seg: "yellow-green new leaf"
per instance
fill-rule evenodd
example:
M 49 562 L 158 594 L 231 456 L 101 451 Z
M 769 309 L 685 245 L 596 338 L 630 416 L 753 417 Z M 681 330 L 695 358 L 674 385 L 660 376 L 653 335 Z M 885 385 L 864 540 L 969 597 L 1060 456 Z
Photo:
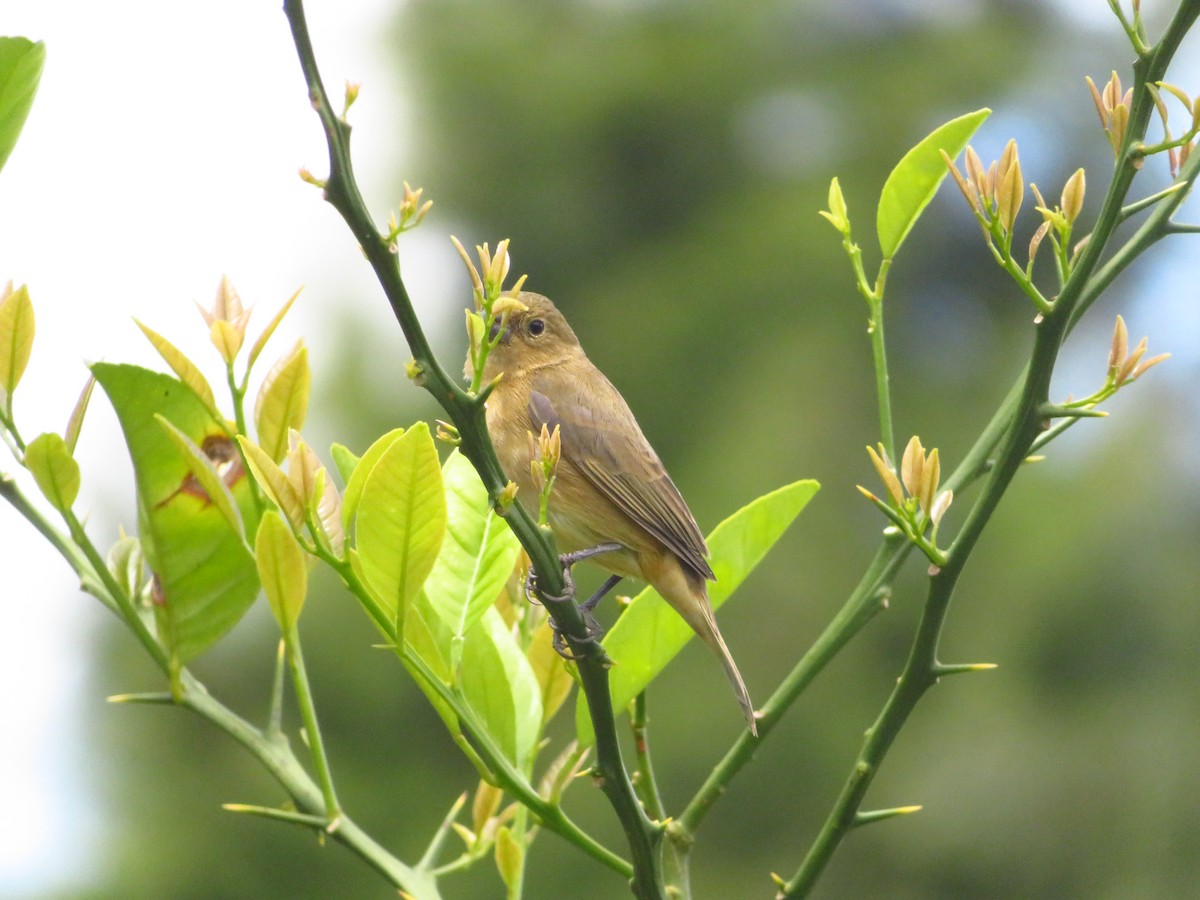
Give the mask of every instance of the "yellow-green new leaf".
M 282 631 L 286 633 L 295 627 L 304 604 L 307 592 L 307 568 L 303 551 L 288 525 L 276 511 L 268 510 L 262 517 L 255 540 L 255 559 L 260 580 L 272 611 Z
M 204 404 L 210 411 L 218 412 L 214 395 L 211 387 L 199 369 L 187 356 L 164 337 L 134 318 L 135 323 L 176 375 Z
M 15 290 L 9 290 L 0 301 L 0 386 L 3 390 L 6 409 L 11 414 L 12 396 L 24 372 L 30 357 L 35 329 L 34 311 L 27 287 L 23 285 Z
M 244 528 L 241 516 L 228 485 L 214 467 L 212 462 L 203 450 L 186 434 L 160 414 L 155 414 L 154 417 L 180 453 L 190 472 L 208 499 L 223 517 L 235 534 L 244 539 Z
M 394 441 L 381 455 L 367 476 L 355 520 L 356 544 L 364 577 L 383 604 L 390 619 L 395 622 L 400 640 L 406 606 L 420 589 L 436 561 L 446 529 L 446 502 L 439 459 L 427 425 L 423 422 L 415 425 Z
M 64 439 L 67 445 L 68 450 L 73 454 L 76 446 L 83 422 L 95 384 L 95 376 L 89 375 L 86 383 L 69 418 L 64 434 Z
M 486 489 L 473 466 L 460 452 L 456 451 L 450 454 L 442 468 L 447 518 L 447 537 L 424 588 L 426 598 L 453 635 L 450 656 L 452 666 L 457 667 L 466 634 L 492 605 L 512 573 L 520 548 L 519 543 L 505 522 L 491 507 Z
M 616 665 L 610 670 L 610 690 L 614 709 L 623 711 L 695 634 L 652 588 L 646 587 L 627 607 L 604 638 L 604 648 Z M 717 581 L 709 584 L 709 597 L 714 610 L 719 609 L 771 548 L 818 490 L 816 481 L 804 480 L 779 488 L 752 501 L 719 524 L 707 537 Z M 592 746 L 595 737 L 582 692 L 575 705 L 580 746 Z M 730 712 L 736 707 L 729 701 Z
M 318 477 L 323 467 L 318 457 L 297 432 L 293 430 L 289 434 L 289 447 L 287 456 L 288 470 L 288 478 L 297 494 L 308 509 L 312 509 L 319 489 Z
M 247 368 L 252 367 L 268 341 L 300 294 L 300 289 L 291 296 L 264 329 L 251 348 L 248 359 Z
M 59 511 L 65 513 L 71 508 L 80 488 L 80 472 L 78 464 L 71 455 L 63 438 L 55 433 L 43 433 L 29 443 L 25 450 L 24 463 L 33 476 L 39 488 L 48 501 Z
M 883 258 L 893 258 L 923 210 L 932 199 L 939 185 L 949 171 L 939 152 L 944 150 L 952 160 L 960 153 L 976 130 L 990 114 L 990 109 L 984 108 L 951 120 L 936 129 L 905 154 L 889 175 L 882 190 L 877 213 L 877 231 Z
M 242 435 L 238 435 L 237 440 L 252 475 L 272 500 L 286 516 L 295 529 L 302 528 L 304 521 L 304 505 L 287 476 L 277 464 L 257 445 Z
M 120 589 L 129 597 L 136 601 L 144 583 L 144 558 L 140 542 L 136 537 L 122 533 L 119 538 L 109 550 L 106 556 L 106 565 Z
M 244 340 L 244 331 L 238 328 L 236 324 L 228 321 L 215 320 L 210 327 L 210 339 L 227 365 L 232 365 Z
M 404 434 L 404 428 L 397 428 L 379 437 L 355 464 L 351 473 L 347 476 L 339 463 L 339 468 L 346 480 L 346 488 L 343 495 L 342 510 L 344 530 L 349 533 L 354 522 L 367 479 L 376 464 L 387 449 Z M 334 457 L 337 461 L 339 456 L 335 448 Z
M 331 456 L 344 485 L 348 484 L 361 458 L 357 456 L 344 445 L 335 442 L 331 447 Z
M 548 620 L 535 630 L 528 645 L 527 656 L 532 670 L 537 680 L 541 691 L 543 710 L 543 725 L 547 724 L 562 705 L 569 695 L 574 682 L 563 658 L 553 647 L 553 632 Z
M 301 430 L 306 417 L 311 388 L 311 377 L 306 348 L 301 340 L 288 355 L 279 360 L 266 377 L 258 394 L 255 411 L 255 422 L 259 444 L 271 459 L 277 463 L 283 460 L 287 452 L 289 430 Z
M 498 871 L 506 886 L 511 892 L 519 881 L 523 867 L 524 849 L 514 836 L 510 828 L 503 826 L 497 831 L 495 847 L 495 859 Z
M 326 469 L 322 467 L 318 476 L 318 491 L 315 493 L 311 507 L 317 525 L 328 549 L 339 559 L 344 558 L 345 552 L 345 535 L 341 518 L 341 498 L 332 477 Z

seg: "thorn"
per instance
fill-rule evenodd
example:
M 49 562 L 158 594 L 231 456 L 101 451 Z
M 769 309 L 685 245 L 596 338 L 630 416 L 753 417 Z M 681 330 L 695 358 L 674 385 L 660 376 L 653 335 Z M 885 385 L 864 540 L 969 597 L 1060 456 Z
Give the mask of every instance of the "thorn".
M 115 704 L 130 703 L 172 705 L 176 701 L 170 692 L 154 692 L 152 693 L 133 693 L 112 695 L 106 698 L 107 702 Z
M 938 663 L 933 669 L 934 676 L 939 678 L 945 676 L 966 673 L 988 671 L 998 668 L 997 664 L 989 663 L 965 664 L 942 664 Z
M 322 830 L 340 825 L 340 816 L 330 821 L 327 817 L 301 813 L 291 810 L 247 804 L 231 803 L 225 803 L 221 808 L 227 811 L 258 816 L 275 820 L 289 822 L 303 826 Z
M 915 813 L 923 809 L 922 805 L 911 805 L 897 808 L 869 811 L 860 811 L 855 814 L 853 827 L 857 827 L 899 816 Z

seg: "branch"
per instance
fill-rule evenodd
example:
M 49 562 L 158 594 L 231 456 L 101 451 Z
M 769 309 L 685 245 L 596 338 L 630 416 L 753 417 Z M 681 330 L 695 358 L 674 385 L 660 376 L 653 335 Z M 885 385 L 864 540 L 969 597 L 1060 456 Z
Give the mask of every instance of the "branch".
M 1116 273 L 1099 268 L 1099 261 L 1122 215 L 1122 205 L 1137 171 L 1136 149 L 1149 121 L 1154 101 L 1144 85 L 1161 79 L 1175 49 L 1200 12 L 1200 0 L 1182 2 L 1162 41 L 1135 64 L 1135 81 L 1129 128 L 1117 160 L 1117 167 L 1092 235 L 1053 308 L 1038 326 L 1029 366 L 996 459 L 982 491 L 949 551 L 947 563 L 931 575 L 926 602 L 907 662 L 895 688 L 867 735 L 849 776 L 814 843 L 792 879 L 781 885 L 779 898 L 806 897 L 844 836 L 859 823 L 858 808 L 887 752 L 921 697 L 948 670 L 937 661 L 937 648 L 942 627 L 959 576 L 1007 488 L 1044 426 L 1043 407 L 1048 401 L 1049 384 L 1063 338 L 1100 289 L 1090 287 L 1093 277 L 1111 279 Z M 1151 233 L 1140 230 L 1123 250 L 1129 249 L 1120 268 L 1168 230 L 1170 211 L 1159 210 Z
M 327 826 L 329 820 L 322 790 L 298 762 L 281 734 L 265 734 L 212 697 L 204 686 L 185 669 L 180 672 L 181 694 L 127 695 L 111 698 L 115 702 L 144 702 L 182 705 L 207 719 L 251 752 L 285 789 L 302 815 L 307 815 Z M 8 502 L 54 546 L 80 578 L 85 588 L 124 620 L 147 649 L 155 663 L 165 674 L 169 673 L 170 663 L 167 655 L 137 615 L 132 598 L 124 594 L 106 568 L 97 550 L 72 517 L 72 540 L 59 533 L 24 496 L 8 476 L 0 477 L 0 496 Z M 431 899 L 438 896 L 436 884 L 429 875 L 408 867 L 376 842 L 343 812 L 331 836 L 361 857 L 393 884 L 417 896 Z
M 349 151 L 350 125 L 335 114 L 319 73 L 301 0 L 285 0 L 284 7 L 312 104 L 321 121 L 328 146 L 330 171 L 325 186 L 325 198 L 342 216 L 371 265 L 408 342 L 421 383 L 445 410 L 462 438 L 461 450 L 476 468 L 494 504 L 498 504 L 507 482 L 486 429 L 483 402 L 460 387 L 434 357 L 401 278 L 398 261 L 386 237 L 375 228 L 357 185 Z M 648 819 L 637 800 L 621 757 L 602 646 L 588 639 L 588 626 L 574 602 L 546 604 L 553 618 L 578 660 L 578 668 L 596 736 L 597 762 L 594 771 L 625 831 L 634 865 L 634 892 L 640 898 L 658 898 L 663 892 L 659 846 L 662 831 Z M 515 504 L 505 510 L 506 520 L 530 557 L 538 578 L 539 590 L 552 597 L 565 593 L 562 570 L 552 538 L 543 535 L 521 507 Z

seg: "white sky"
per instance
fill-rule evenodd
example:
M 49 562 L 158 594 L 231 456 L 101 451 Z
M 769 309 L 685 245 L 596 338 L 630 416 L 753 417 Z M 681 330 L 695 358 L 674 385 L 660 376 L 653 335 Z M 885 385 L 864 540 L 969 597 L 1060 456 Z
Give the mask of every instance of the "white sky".
M 29 284 L 38 323 L 33 358 L 15 398 L 18 424 L 27 440 L 43 430 L 61 431 L 85 378 L 84 361 L 104 358 L 162 367 L 130 319 L 136 315 L 209 366 L 213 364 L 193 301 L 210 302 L 222 273 L 230 275 L 245 302 L 259 306 L 251 322 L 252 335 L 299 285 L 306 290 L 275 342 L 281 352 L 302 333 L 319 338 L 321 298 L 367 297 L 371 306 L 355 313 L 378 318 L 381 328 L 396 328 L 341 220 L 295 173 L 302 164 L 323 175 L 327 159 L 278 0 L 213 0 L 199 5 L 147 0 L 7 0 L 0 8 L 0 33 L 46 41 L 48 54 L 40 90 L 20 143 L 0 176 L 0 279 Z M 89 818 L 88 783 L 74 723 L 81 705 L 102 700 L 84 685 L 89 626 L 103 614 L 95 600 L 79 594 L 70 570 L 6 503 L 0 506 L 0 695 L 0 772 L 6 773 L 8 814 L 0 818 L 0 897 L 60 891 L 87 870 L 98 823 Z M 366 196 L 392 203 L 393 173 L 403 160 L 405 112 L 384 62 L 381 34 L 397 6 L 384 0 L 310 1 L 310 24 L 329 90 L 340 99 L 345 79 L 366 85 L 354 112 L 356 161 Z M 78 449 L 85 482 L 76 512 L 100 509 L 89 527 L 103 550 L 115 535 L 116 519 L 133 520 L 128 463 L 123 461 L 120 433 L 100 391 L 96 392 Z M 447 288 L 431 281 L 433 271 L 459 274 L 443 223 L 405 238 L 403 253 L 414 297 Z M 331 349 L 310 338 L 315 368 Z M 16 468 L 5 452 L 0 472 Z

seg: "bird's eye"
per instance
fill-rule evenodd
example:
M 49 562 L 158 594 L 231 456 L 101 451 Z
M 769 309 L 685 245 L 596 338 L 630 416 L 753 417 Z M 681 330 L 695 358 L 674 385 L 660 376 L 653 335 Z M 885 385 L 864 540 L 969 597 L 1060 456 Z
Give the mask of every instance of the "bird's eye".
M 545 330 L 545 322 L 541 319 L 535 318 L 530 321 L 528 325 L 528 330 L 531 336 L 537 337 L 543 334 Z

